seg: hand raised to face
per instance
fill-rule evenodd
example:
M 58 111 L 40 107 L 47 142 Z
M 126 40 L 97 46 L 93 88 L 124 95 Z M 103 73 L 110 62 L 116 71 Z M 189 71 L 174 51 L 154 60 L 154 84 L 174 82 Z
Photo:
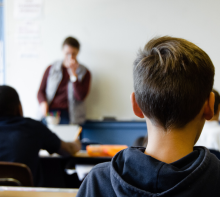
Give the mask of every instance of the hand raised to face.
M 66 65 L 66 66 L 68 69 L 69 74 L 72 75 L 77 76 L 76 71 L 79 65 L 76 59 L 72 59 L 71 57 L 67 60 Z

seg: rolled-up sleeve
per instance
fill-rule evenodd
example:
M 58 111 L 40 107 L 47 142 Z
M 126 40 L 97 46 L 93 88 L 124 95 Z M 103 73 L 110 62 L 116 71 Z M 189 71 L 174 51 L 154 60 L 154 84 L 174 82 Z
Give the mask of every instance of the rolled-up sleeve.
M 39 104 L 44 101 L 47 101 L 46 96 L 46 88 L 47 80 L 49 73 L 50 67 L 52 66 L 49 66 L 46 70 L 43 76 L 39 90 L 37 96 Z

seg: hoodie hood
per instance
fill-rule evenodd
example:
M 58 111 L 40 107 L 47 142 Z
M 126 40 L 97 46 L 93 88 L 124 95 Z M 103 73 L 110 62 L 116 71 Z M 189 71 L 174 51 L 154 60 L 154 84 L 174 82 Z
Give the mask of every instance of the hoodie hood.
M 171 197 L 174 196 L 178 197 L 201 196 L 220 196 L 220 192 L 219 188 L 220 182 L 220 162 L 214 154 L 210 153 L 210 151 L 204 147 L 194 147 L 194 151 L 186 156 L 175 162 L 168 164 L 155 159 L 148 155 L 144 154 L 145 148 L 130 147 L 117 153 L 113 158 L 111 162 L 100 163 L 93 168 L 83 181 L 77 194 L 78 197 L 98 197 L 102 196 L 109 197 L 146 197 L 167 196 Z
M 183 187 L 189 191 L 188 187 L 195 183 L 195 180 L 204 175 L 205 170 L 208 166 L 210 159 L 210 153 L 207 148 L 201 147 L 195 147 L 193 152 L 184 157 L 179 160 L 169 164 L 160 161 L 155 159 L 148 155 L 144 154 L 145 148 L 131 147 L 119 152 L 112 160 L 110 168 L 110 176 L 113 189 L 117 196 L 172 196 L 176 194 L 175 196 L 186 196 L 178 192 L 180 191 L 184 192 Z M 193 197 L 193 194 L 189 195 Z

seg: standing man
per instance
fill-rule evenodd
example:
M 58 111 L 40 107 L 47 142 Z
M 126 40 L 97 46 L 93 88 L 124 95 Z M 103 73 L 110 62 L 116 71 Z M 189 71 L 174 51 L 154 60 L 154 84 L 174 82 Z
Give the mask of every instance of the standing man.
M 61 61 L 57 61 L 53 64 L 48 67 L 45 72 L 37 95 L 43 116 L 46 117 L 48 112 L 60 112 L 61 119 L 60 124 L 82 124 L 85 120 L 86 113 L 85 112 L 84 101 L 88 93 L 90 85 L 91 79 L 91 75 L 88 69 L 84 66 L 78 63 L 77 58 L 80 48 L 80 44 L 76 39 L 72 37 L 67 37 L 63 43 L 63 49 L 64 59 Z

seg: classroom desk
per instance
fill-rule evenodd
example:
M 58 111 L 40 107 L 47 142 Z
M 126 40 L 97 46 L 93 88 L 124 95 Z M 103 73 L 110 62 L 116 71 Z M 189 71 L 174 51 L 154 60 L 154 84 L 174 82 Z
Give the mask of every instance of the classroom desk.
M 80 186 L 81 182 L 78 178 L 77 174 L 75 173 L 71 175 L 68 175 L 65 170 L 68 169 L 75 169 L 75 166 L 79 164 L 84 165 L 95 165 L 100 163 L 105 162 L 111 161 L 111 157 L 91 157 L 86 153 L 88 152 L 80 150 L 75 156 L 70 156 L 66 157 L 55 154 L 52 155 L 40 154 L 41 171 L 44 177 L 44 182 L 43 187 L 65 188 L 77 188 Z
M 0 186 L 0 197 L 74 197 L 77 195 L 78 189 L 69 189 L 47 188 L 29 187 L 16 187 Z
M 75 164 L 87 164 L 94 165 L 105 162 L 111 161 L 112 158 L 110 157 L 93 157 L 89 156 L 85 150 L 82 150 L 80 151 L 69 159 L 71 165 L 69 165 L 69 167 L 73 166 Z
M 111 161 L 111 157 L 92 157 L 87 154 L 86 150 L 81 150 L 74 155 L 75 156 L 70 156 L 64 157 L 57 154 L 56 153 L 52 155 L 47 154 L 43 153 L 40 153 L 43 151 L 41 150 L 39 154 L 41 159 L 62 159 L 67 162 L 71 162 L 68 164 L 68 168 L 74 168 L 75 166 L 75 164 L 86 164 L 95 165 L 100 163 L 105 162 Z

